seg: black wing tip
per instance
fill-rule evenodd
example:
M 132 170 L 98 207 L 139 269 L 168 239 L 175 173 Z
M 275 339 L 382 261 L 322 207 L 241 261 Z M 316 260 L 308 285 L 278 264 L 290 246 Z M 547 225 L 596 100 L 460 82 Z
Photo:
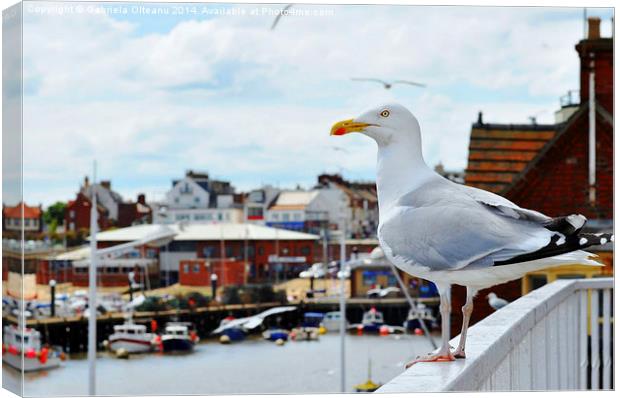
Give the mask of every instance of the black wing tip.
M 555 256 L 587 248 L 593 246 L 603 245 L 614 241 L 614 237 L 613 233 L 584 233 L 582 234 L 577 234 L 567 237 L 564 242 L 560 243 L 561 235 L 554 235 L 548 245 L 536 251 L 520 255 L 506 260 L 495 262 L 492 266 L 497 266 L 506 265 L 541 259 Z

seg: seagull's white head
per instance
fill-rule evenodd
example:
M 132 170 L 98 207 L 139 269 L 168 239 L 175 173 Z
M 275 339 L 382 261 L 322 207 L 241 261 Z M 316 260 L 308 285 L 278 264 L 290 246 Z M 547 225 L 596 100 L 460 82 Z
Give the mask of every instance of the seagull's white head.
M 496 294 L 492 292 L 487 295 L 487 299 L 493 299 L 497 298 Z
M 400 104 L 386 104 L 367 111 L 357 118 L 342 121 L 335 124 L 331 130 L 331 135 L 344 135 L 353 132 L 359 132 L 374 139 L 380 146 L 387 146 L 393 144 L 413 144 L 420 147 L 420 128 L 417 120 L 410 111 Z

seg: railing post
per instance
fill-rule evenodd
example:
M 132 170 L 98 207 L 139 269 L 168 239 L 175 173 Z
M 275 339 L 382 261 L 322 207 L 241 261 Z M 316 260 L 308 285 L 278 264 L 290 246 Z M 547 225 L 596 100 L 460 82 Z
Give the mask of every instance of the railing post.
M 591 389 L 596 390 L 600 389 L 600 368 L 599 345 L 599 291 L 596 289 L 591 289 L 590 323 L 591 327 Z
M 611 389 L 611 331 L 610 327 L 611 309 L 611 293 L 610 289 L 603 289 L 603 329 L 602 333 L 603 339 L 603 356 L 602 360 L 603 368 L 603 379 L 602 388 L 606 390 Z
M 588 298 L 588 291 L 584 289 L 579 292 L 580 301 L 579 312 L 579 389 L 583 390 L 587 390 L 587 373 L 589 360 L 588 359 L 588 335 L 587 331 L 588 327 L 588 312 L 587 308 Z

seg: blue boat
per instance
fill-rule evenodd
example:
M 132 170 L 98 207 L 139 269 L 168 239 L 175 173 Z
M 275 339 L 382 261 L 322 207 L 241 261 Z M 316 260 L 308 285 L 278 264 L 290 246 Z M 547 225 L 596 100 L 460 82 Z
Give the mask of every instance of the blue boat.
M 266 340 L 273 341 L 281 340 L 286 341 L 288 340 L 289 335 L 288 331 L 287 331 L 283 329 L 279 329 L 273 328 L 275 329 L 269 329 L 263 332 L 263 336 Z
M 245 339 L 246 335 L 246 334 L 243 329 L 234 327 L 223 330 L 220 335 L 222 336 L 226 336 L 228 337 L 230 341 L 241 341 Z
M 191 324 L 186 322 L 170 322 L 166 324 L 165 331 L 161 338 L 161 341 L 163 352 L 189 352 L 193 350 L 195 345 L 199 339 Z

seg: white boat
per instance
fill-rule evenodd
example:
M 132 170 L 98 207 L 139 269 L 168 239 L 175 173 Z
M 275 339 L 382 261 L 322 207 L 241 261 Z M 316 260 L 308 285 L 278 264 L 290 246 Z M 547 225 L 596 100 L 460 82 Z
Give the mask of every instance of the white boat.
M 151 351 L 156 343 L 156 334 L 147 332 L 147 329 L 145 325 L 133 324 L 135 323 L 129 321 L 121 325 L 114 326 L 114 333 L 109 336 L 108 341 L 110 350 L 116 352 L 121 349 L 125 350 L 129 353 L 139 353 Z
M 22 331 L 15 325 L 4 326 L 4 336 L 2 348 L 3 353 L 2 358 L 4 363 L 21 371 L 28 372 L 51 369 L 60 366 L 62 354 L 47 347 L 42 347 L 40 331 L 30 328 L 26 328 Z
M 328 332 L 336 332 L 340 330 L 341 318 L 339 311 L 334 311 L 332 312 L 327 312 L 324 317 L 322 321 L 323 326 L 325 327 Z M 345 320 L 345 330 L 348 326 L 348 324 Z
M 424 321 L 427 327 L 435 327 L 437 324 L 437 318 L 433 314 L 433 310 L 422 303 L 417 303 L 415 307 L 409 310 L 408 316 L 403 325 L 406 330 L 413 330 L 421 327 L 420 320 Z

